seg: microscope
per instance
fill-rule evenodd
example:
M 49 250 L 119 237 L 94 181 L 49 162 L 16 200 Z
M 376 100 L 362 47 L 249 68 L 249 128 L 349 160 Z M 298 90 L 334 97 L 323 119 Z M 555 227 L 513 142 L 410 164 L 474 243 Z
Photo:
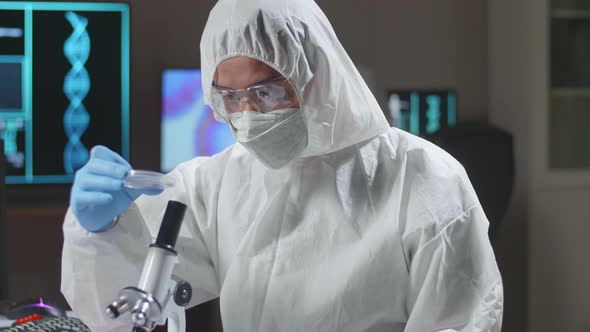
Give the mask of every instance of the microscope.
M 151 331 L 158 325 L 164 325 L 168 319 L 168 332 L 185 332 L 186 328 L 185 311 L 184 307 L 188 304 L 192 296 L 192 288 L 189 283 L 172 274 L 174 266 L 179 262 L 175 246 L 187 206 L 179 202 L 170 200 L 168 204 L 155 243 L 150 244 L 139 283 L 137 287 L 126 287 L 120 291 L 118 299 L 105 309 L 110 318 L 116 319 L 122 314 L 129 311 L 133 325 L 132 332 L 146 332 Z

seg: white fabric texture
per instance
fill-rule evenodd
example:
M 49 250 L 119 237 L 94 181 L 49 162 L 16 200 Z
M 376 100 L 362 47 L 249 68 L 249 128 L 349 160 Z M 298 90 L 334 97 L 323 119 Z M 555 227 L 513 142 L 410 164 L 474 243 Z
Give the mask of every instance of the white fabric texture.
M 302 151 L 306 148 L 308 140 L 307 131 L 303 114 L 299 109 L 284 109 L 265 113 L 246 111 L 229 114 L 229 119 L 234 137 L 263 164 L 276 170 L 285 166 L 300 155 Z
M 220 0 L 210 15 L 201 43 L 203 82 L 207 96 L 215 68 L 224 59 L 239 55 L 254 57 L 272 66 L 291 81 L 299 95 L 308 130 L 309 142 L 303 156 L 277 171 L 264 166 L 238 143 L 213 157 L 198 157 L 177 167 L 172 173 L 178 184 L 158 196 L 142 196 L 121 216 L 117 225 L 103 233 L 87 233 L 69 211 L 65 219 L 62 267 L 62 291 L 75 312 L 96 332 L 130 331 L 128 316 L 111 322 L 103 311 L 123 287 L 137 285 L 148 246 L 156 235 L 168 199 L 175 199 L 189 205 L 177 245 L 180 263 L 174 273 L 191 283 L 195 291 L 189 307 L 219 296 L 224 331 L 368 331 L 372 332 L 389 331 L 500 331 L 503 306 L 502 282 L 487 235 L 488 222 L 462 166 L 445 152 L 426 141 L 399 130 L 389 128 L 379 106 L 338 41 L 326 17 L 312 0 Z
M 301 114 L 300 110 L 295 108 L 271 111 L 267 113 L 263 113 L 256 111 L 245 111 L 232 113 L 228 115 L 229 120 L 235 139 L 239 142 L 247 142 L 272 129 L 295 114 Z M 300 136 L 306 136 L 306 131 L 302 133 L 300 131 Z

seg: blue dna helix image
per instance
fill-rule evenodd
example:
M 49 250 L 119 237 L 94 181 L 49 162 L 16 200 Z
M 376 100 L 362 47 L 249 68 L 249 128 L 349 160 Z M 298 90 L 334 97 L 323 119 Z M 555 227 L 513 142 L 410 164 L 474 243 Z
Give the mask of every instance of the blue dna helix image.
M 90 49 L 90 39 L 86 29 L 88 23 L 88 19 L 73 12 L 68 12 L 64 15 L 74 30 L 64 43 L 64 53 L 70 64 L 71 68 L 66 75 L 64 81 L 63 90 L 70 103 L 65 112 L 63 121 L 64 127 L 68 140 L 64 152 L 64 166 L 66 174 L 72 174 L 87 162 L 89 155 L 88 150 L 81 141 L 81 137 L 88 127 L 90 120 L 90 116 L 83 103 L 84 98 L 86 97 L 90 88 L 90 81 L 88 73 L 84 66 L 89 57 Z

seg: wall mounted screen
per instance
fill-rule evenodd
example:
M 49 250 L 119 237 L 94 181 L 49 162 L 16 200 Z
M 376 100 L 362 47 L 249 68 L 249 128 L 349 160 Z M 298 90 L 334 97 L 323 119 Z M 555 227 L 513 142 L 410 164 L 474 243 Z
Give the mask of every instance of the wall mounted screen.
M 420 136 L 432 134 L 443 128 L 454 126 L 456 124 L 457 106 L 457 97 L 455 91 L 443 90 L 394 90 L 388 92 L 388 109 L 385 115 L 391 125 Z
M 204 102 L 201 81 L 201 72 L 197 69 L 171 69 L 164 71 L 162 79 L 162 107 L 161 130 L 161 170 L 170 171 L 181 162 L 189 160 L 197 156 L 209 156 L 221 151 L 235 142 L 228 124 L 217 121 L 214 117 L 213 112 Z
M 1 1 L 0 6 L 0 135 L 4 142 L 4 152 L 7 159 L 6 183 L 67 183 L 72 181 L 75 171 L 87 162 L 91 147 L 98 144 L 105 145 L 129 159 L 129 10 L 127 4 L 107 3 L 22 2 Z

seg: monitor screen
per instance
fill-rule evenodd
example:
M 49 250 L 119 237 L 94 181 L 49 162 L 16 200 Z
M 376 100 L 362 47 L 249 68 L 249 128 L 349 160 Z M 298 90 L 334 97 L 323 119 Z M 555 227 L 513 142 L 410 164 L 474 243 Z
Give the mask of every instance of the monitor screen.
M 7 160 L 6 183 L 67 183 L 72 181 L 75 171 L 86 163 L 91 147 L 98 144 L 105 145 L 128 159 L 129 151 L 128 125 L 129 111 L 129 5 L 110 3 L 26 2 L 1 1 L 0 6 L 0 138 L 4 140 L 4 153 Z
M 7 299 L 8 295 L 8 244 L 7 246 L 8 238 L 7 231 L 8 231 L 6 215 L 6 199 L 5 176 L 5 169 L 6 161 L 3 155 L 0 154 L 0 302 Z M 0 138 L 0 149 L 4 147 L 3 142 Z
M 204 102 L 201 81 L 201 72 L 197 69 L 172 69 L 164 71 L 162 79 L 162 107 L 161 130 L 161 171 L 170 171 L 180 163 L 191 159 L 197 156 L 210 156 L 221 151 L 235 142 L 230 129 L 226 123 L 218 122 L 214 117 L 213 112 Z
M 393 90 L 388 92 L 388 100 L 386 117 L 391 125 L 420 136 L 432 134 L 443 128 L 454 126 L 456 124 L 457 102 L 456 92 L 448 90 Z

